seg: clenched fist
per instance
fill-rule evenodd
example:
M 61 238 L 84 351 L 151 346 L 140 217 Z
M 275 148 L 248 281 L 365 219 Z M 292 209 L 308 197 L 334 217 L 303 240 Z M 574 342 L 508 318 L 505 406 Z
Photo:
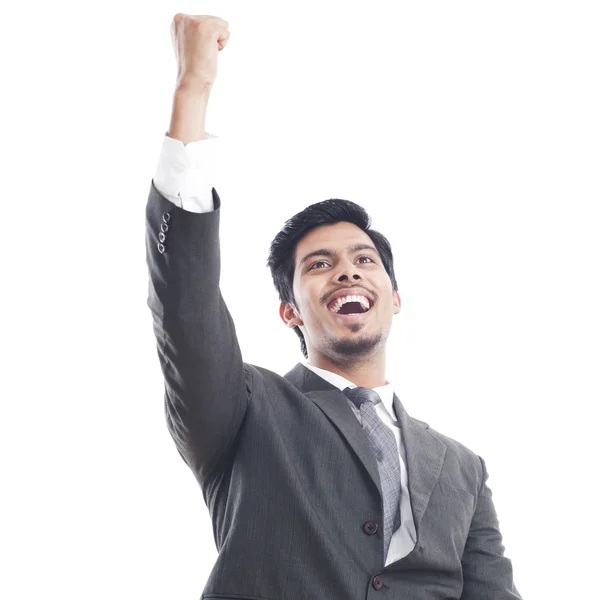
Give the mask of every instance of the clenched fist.
M 207 15 L 190 15 L 179 13 L 174 16 L 171 28 L 171 35 L 177 62 L 177 85 L 190 84 L 207 87 L 211 87 L 215 80 L 217 75 L 218 52 L 224 48 L 229 38 L 228 22 L 218 17 Z

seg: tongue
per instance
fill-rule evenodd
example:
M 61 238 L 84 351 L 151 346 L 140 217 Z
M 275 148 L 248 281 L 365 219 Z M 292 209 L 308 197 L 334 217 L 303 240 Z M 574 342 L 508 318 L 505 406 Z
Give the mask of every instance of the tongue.
M 361 303 L 357 302 L 348 302 L 343 305 L 338 312 L 338 314 L 343 314 L 360 313 L 365 312 L 363 307 Z

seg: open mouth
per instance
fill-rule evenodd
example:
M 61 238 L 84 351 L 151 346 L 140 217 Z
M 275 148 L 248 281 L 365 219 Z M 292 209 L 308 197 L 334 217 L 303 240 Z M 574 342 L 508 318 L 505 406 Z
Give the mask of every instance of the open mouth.
M 363 295 L 348 295 L 346 296 L 341 296 L 331 301 L 328 305 L 328 309 L 335 314 L 339 315 L 362 314 L 367 312 L 372 308 L 373 303 L 370 299 Z

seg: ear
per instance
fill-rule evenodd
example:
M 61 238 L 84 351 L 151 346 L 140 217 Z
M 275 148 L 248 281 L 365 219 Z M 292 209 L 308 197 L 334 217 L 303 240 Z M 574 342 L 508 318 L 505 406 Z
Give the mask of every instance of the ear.
M 288 327 L 292 328 L 296 326 L 303 326 L 303 322 L 294 306 L 290 303 L 280 303 L 280 307 L 279 311 L 281 319 Z
M 393 298 L 394 314 L 398 314 L 400 310 L 401 304 L 401 300 L 399 294 L 397 290 L 393 290 Z

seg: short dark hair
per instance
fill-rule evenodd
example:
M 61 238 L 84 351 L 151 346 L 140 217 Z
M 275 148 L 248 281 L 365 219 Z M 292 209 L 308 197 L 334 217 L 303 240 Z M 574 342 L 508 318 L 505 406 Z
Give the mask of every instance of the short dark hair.
M 330 225 L 340 222 L 349 222 L 363 230 L 371 239 L 381 258 L 385 269 L 391 281 L 394 290 L 398 289 L 393 267 L 393 257 L 390 243 L 384 235 L 370 228 L 371 219 L 367 212 L 359 205 L 351 201 L 340 199 L 328 199 L 309 206 L 286 221 L 283 227 L 273 240 L 271 244 L 267 265 L 270 269 L 275 287 L 282 303 L 292 303 L 296 305 L 293 292 L 294 262 L 294 255 L 297 244 L 310 230 L 323 225 Z M 296 326 L 294 330 L 300 339 L 303 355 L 308 358 L 306 343 L 300 328 Z

